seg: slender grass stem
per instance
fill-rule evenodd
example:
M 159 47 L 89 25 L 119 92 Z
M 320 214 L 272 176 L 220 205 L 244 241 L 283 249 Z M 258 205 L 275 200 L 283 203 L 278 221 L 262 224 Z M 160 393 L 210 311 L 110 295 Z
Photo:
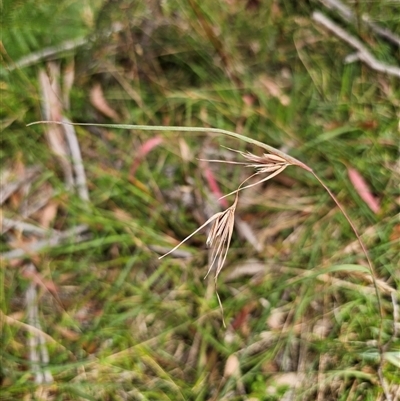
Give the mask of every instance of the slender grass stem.
M 94 126 L 121 129 L 130 129 L 150 131 L 196 132 L 203 133 L 210 133 L 226 135 L 258 146 L 284 159 L 288 164 L 295 165 L 313 174 L 318 181 L 328 193 L 350 225 L 357 239 L 366 258 L 375 290 L 376 294 L 380 317 L 379 344 L 381 344 L 381 340 L 383 327 L 383 312 L 381 299 L 376 280 L 376 275 L 365 245 L 362 240 L 355 225 L 343 207 L 332 192 L 326 185 L 310 167 L 300 161 L 273 147 L 264 143 L 243 135 L 223 129 L 199 127 L 169 126 L 129 125 L 131 124 L 108 124 L 86 123 L 75 123 L 55 121 L 37 121 L 26 125 L 31 126 L 37 124 L 50 124 L 86 126 Z M 237 190 L 231 193 L 232 194 L 247 187 L 241 188 L 243 182 Z M 285 165 L 282 170 L 287 166 Z M 273 173 L 269 178 L 274 175 Z
M 311 170 L 311 172 L 318 181 L 328 193 L 340 210 L 343 215 L 346 219 L 355 234 L 363 252 L 366 258 L 375 290 L 377 299 L 378 306 L 380 317 L 379 343 L 381 343 L 382 330 L 383 318 L 383 312 L 381 299 L 378 287 L 376 280 L 376 275 L 370 258 L 368 254 L 367 249 L 353 222 L 343 207 L 340 203 L 335 196 L 327 186 L 318 176 L 315 172 Z
M 285 159 L 290 164 L 296 165 L 308 171 L 312 171 L 309 167 L 300 161 L 271 146 L 264 143 L 237 133 L 226 130 L 215 128 L 194 127 L 172 126 L 158 126 L 138 125 L 116 124 L 79 123 L 71 123 L 55 121 L 36 121 L 26 125 L 31 126 L 37 124 L 57 124 L 62 125 L 64 124 L 82 126 L 94 126 L 110 128 L 143 130 L 152 131 L 164 131 L 187 132 L 196 132 L 221 134 L 233 137 L 253 144 L 265 149 L 273 154 L 275 154 Z

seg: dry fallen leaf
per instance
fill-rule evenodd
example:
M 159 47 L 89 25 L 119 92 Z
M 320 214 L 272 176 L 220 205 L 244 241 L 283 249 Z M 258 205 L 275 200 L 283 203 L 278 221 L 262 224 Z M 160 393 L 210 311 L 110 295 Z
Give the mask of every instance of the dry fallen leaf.
M 394 226 L 390 235 L 390 240 L 394 242 L 395 241 L 399 241 L 400 237 L 400 224 L 398 224 Z
M 235 354 L 231 354 L 228 358 L 225 366 L 224 373 L 224 377 L 227 378 L 233 376 L 237 377 L 239 375 L 240 371 L 240 363 L 238 358 Z
M 119 117 L 115 110 L 112 109 L 107 102 L 104 96 L 103 91 L 100 84 L 98 83 L 94 85 L 90 91 L 90 101 L 93 106 L 103 114 L 113 120 L 119 120 Z
M 54 63 L 48 63 L 49 76 L 42 68 L 39 72 L 39 84 L 41 95 L 43 113 L 45 120 L 52 121 L 61 121 L 62 117 L 63 106 L 61 102 L 61 95 L 58 83 L 59 74 L 59 65 Z M 54 124 L 46 125 L 45 134 L 50 148 L 57 157 L 63 170 L 66 185 L 69 189 L 73 187 L 74 181 L 70 159 L 70 154 L 65 139 L 62 126 Z
M 136 171 L 144 157 L 154 148 L 161 144 L 163 140 L 160 136 L 156 136 L 154 137 L 149 139 L 142 144 L 139 148 L 137 152 L 136 158 L 134 159 L 130 168 L 130 170 L 129 175 L 131 179 L 134 177 Z
M 215 196 L 218 200 L 220 204 L 223 208 L 228 208 L 228 203 L 226 199 L 222 198 L 223 194 L 214 175 L 207 162 L 203 160 L 200 161 L 202 169 L 202 170 L 207 182 L 209 187 L 211 191 Z
M 29 186 L 29 184 L 22 185 L 22 188 L 18 191 L 14 192 L 10 197 L 10 202 L 12 206 L 13 209 L 17 209 L 20 207 L 21 203 L 22 202 L 25 195 L 26 190 Z M 20 151 L 14 164 L 14 174 L 19 177 L 24 176 L 25 172 L 26 172 L 26 168 L 22 160 L 22 156 Z
M 53 326 L 55 330 L 61 334 L 64 338 L 70 341 L 77 341 L 81 338 L 80 334 L 68 328 L 64 327 L 63 327 L 60 325 L 56 325 L 54 326 Z
M 286 373 L 283 373 L 274 375 L 273 380 L 274 378 L 274 384 L 277 386 L 289 386 L 292 388 L 299 384 L 301 382 L 302 376 L 301 374 L 294 372 L 290 372 Z
M 39 221 L 40 225 L 44 228 L 49 228 L 51 224 L 51 223 L 55 218 L 57 214 L 58 208 L 58 202 L 52 201 L 50 201 L 41 211 L 39 217 Z
M 35 271 L 37 270 L 32 271 L 25 269 L 22 273 L 23 277 L 31 280 L 32 282 L 53 294 L 58 292 L 58 288 L 52 280 L 44 279 L 40 273 L 41 272 Z
M 189 146 L 185 140 L 184 138 L 179 138 L 179 142 L 180 152 L 182 159 L 186 162 L 191 162 L 194 158 L 193 154 Z
M 290 103 L 290 98 L 285 94 L 282 91 L 278 84 L 273 80 L 265 75 L 262 75 L 259 80 L 260 82 L 270 95 L 278 99 L 283 106 L 288 106 Z
M 285 319 L 288 313 L 280 308 L 274 308 L 276 309 L 272 309 L 270 315 L 267 320 L 268 327 L 273 330 L 280 330 L 282 327 L 284 323 Z
M 244 337 L 248 337 L 251 333 L 251 329 L 249 325 L 250 315 L 257 307 L 258 303 L 254 301 L 255 302 L 250 302 L 243 306 L 243 307 L 238 313 L 235 317 L 232 323 L 232 329 L 236 331 L 240 331 L 241 333 Z
M 63 102 L 66 109 L 69 110 L 70 106 L 70 92 L 72 88 L 74 82 L 75 76 L 75 65 L 74 58 L 72 58 L 67 64 L 64 69 L 63 72 L 63 80 L 62 78 L 63 86 Z
M 374 213 L 378 213 L 380 209 L 379 202 L 372 194 L 370 189 L 368 185 L 364 179 L 358 171 L 352 168 L 348 168 L 348 172 L 349 178 L 355 189 L 361 198 L 370 208 Z

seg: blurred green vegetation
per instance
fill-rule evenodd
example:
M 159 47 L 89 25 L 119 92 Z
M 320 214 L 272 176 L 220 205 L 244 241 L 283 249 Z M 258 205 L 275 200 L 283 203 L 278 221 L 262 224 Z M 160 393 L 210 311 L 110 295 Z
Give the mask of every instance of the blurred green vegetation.
M 358 18 L 358 24 L 348 24 L 317 1 L 207 1 L 60 0 L 2 1 L 2 64 L 0 72 L 1 166 L 17 176 L 29 166 L 38 166 L 41 171 L 28 190 L 15 193 L 3 204 L 2 217 L 42 225 L 48 204 L 29 217 L 22 214 L 23 205 L 47 187 L 53 191 L 49 203 L 56 211 L 48 225 L 62 231 L 85 223 L 90 233 L 21 258 L 1 261 L 1 399 L 96 400 L 384 400 L 388 394 L 395 400 L 400 391 L 399 316 L 394 313 L 399 282 L 399 111 L 400 87 L 398 78 L 376 72 L 360 62 L 343 63 L 355 51 L 311 20 L 312 11 L 322 10 L 365 43 L 380 61 L 398 66 L 399 49 L 363 26 L 360 16 L 364 13 L 394 33 L 400 34 L 399 5 L 389 0 L 348 3 Z M 212 173 L 223 193 L 233 192 L 250 171 L 234 165 L 205 163 L 198 159 L 240 159 L 219 145 L 260 154 L 260 150 L 228 138 L 209 135 L 145 132 L 88 127 L 76 127 L 89 187 L 90 203 L 65 187 L 61 165 L 45 139 L 46 126 L 25 126 L 44 117 L 39 71 L 50 73 L 50 60 L 60 69 L 59 82 L 69 101 L 64 101 L 64 114 L 74 122 L 216 127 L 241 133 L 281 149 L 311 166 L 341 201 L 362 235 L 379 279 L 383 316 L 381 323 L 376 295 L 366 273 L 345 269 L 332 270 L 332 266 L 367 264 L 350 226 L 313 176 L 292 166 L 273 181 L 242 193 L 237 214 L 259 242 L 257 251 L 240 229 L 235 231 L 225 267 L 217 282 L 228 328 L 224 329 L 212 279 L 203 280 L 208 262 L 204 232 L 197 235 L 181 248 L 187 256 L 157 259 L 220 210 L 204 166 Z M 50 384 L 36 385 L 29 353 L 25 294 L 32 279 L 23 272 L 28 260 L 34 263 L 39 273 L 38 304 L 41 327 L 48 337 L 49 370 L 55 380 Z M 380 203 L 379 213 L 373 213 L 349 179 L 348 168 L 357 170 Z M 1 247 L 3 254 L 35 240 L 15 229 L 2 234 Z M 83 38 L 79 45 L 22 67 L 18 63 L 39 51 Z M 144 155 L 142 145 L 158 134 L 163 142 Z M 115 112 L 114 118 L 107 117 L 93 98 L 97 96 Z M 68 90 L 69 71 L 74 71 L 74 84 Z M 102 96 L 93 91 L 100 84 Z

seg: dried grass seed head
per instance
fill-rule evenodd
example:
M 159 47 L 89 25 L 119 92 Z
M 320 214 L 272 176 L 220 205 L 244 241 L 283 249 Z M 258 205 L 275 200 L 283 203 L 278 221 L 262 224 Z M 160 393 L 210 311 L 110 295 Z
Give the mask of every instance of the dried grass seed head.
M 160 257 L 158 258 L 160 259 L 168 255 L 177 249 L 185 242 L 210 223 L 213 222 L 210 232 L 207 238 L 206 244 L 211 250 L 210 265 L 205 278 L 209 275 L 209 274 L 215 265 L 216 267 L 215 281 L 216 280 L 225 262 L 232 236 L 234 225 L 234 217 L 238 200 L 238 196 L 237 193 L 233 204 L 223 212 L 218 212 L 211 217 L 202 225 L 172 249 L 168 252 Z
M 215 280 L 216 280 L 225 262 L 229 248 L 233 232 L 235 213 L 238 200 L 238 195 L 237 193 L 233 204 L 214 220 L 214 222 L 207 239 L 206 245 L 211 248 L 211 260 L 209 268 L 205 277 L 206 278 L 215 265 L 216 267 Z
M 258 173 L 263 173 L 272 172 L 277 170 L 284 166 L 290 165 L 287 161 L 281 157 L 273 154 L 269 154 L 265 153 L 261 156 L 255 155 L 249 152 L 239 152 L 242 156 L 251 163 L 245 163 L 246 167 L 250 167 L 255 168 Z
M 247 167 L 255 168 L 256 172 L 248 177 L 239 185 L 238 189 L 224 196 L 223 198 L 239 192 L 247 188 L 253 187 L 274 177 L 279 174 L 287 167 L 292 164 L 282 157 L 271 153 L 269 154 L 265 153 L 261 156 L 255 155 L 249 152 L 244 152 L 228 148 L 226 148 L 239 154 L 243 157 L 249 161 L 247 162 L 234 162 L 226 161 L 226 163 L 231 164 L 236 164 L 243 165 Z M 270 174 L 264 178 L 260 180 L 255 183 L 243 186 L 249 179 L 260 174 Z M 225 162 L 223 161 L 217 161 L 220 162 Z
M 209 223 L 214 222 L 207 238 L 206 245 L 211 249 L 210 264 L 206 276 L 207 277 L 215 265 L 216 268 L 215 279 L 216 280 L 221 271 L 226 260 L 233 232 L 236 207 L 238 202 L 238 192 L 242 190 L 259 184 L 270 179 L 283 171 L 290 164 L 287 160 L 277 155 L 264 153 L 261 157 L 248 152 L 243 152 L 228 148 L 230 150 L 238 153 L 245 158 L 248 162 L 233 162 L 218 160 L 206 160 L 208 161 L 242 165 L 256 169 L 256 173 L 250 176 L 239 185 L 238 189 L 223 197 L 224 198 L 233 194 L 236 194 L 234 203 L 223 212 L 219 212 L 210 217 L 206 222 L 167 253 L 161 256 L 160 259 L 166 256 L 174 251 Z M 250 178 L 256 175 L 266 173 L 270 173 L 268 176 L 253 184 L 243 186 Z

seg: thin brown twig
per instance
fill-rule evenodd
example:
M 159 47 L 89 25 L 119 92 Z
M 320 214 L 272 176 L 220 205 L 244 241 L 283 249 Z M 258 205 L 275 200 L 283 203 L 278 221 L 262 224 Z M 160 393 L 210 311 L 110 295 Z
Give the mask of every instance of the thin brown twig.
M 2 327 L 5 323 L 11 326 L 14 326 L 20 329 L 32 334 L 41 335 L 50 343 L 55 345 L 61 349 L 67 352 L 72 356 L 74 354 L 65 347 L 65 346 L 58 342 L 52 337 L 40 329 L 29 324 L 24 323 L 10 316 L 4 314 L 4 313 L 0 308 L 0 327 Z
M 382 368 L 382 364 L 380 364 L 379 368 L 378 366 L 378 371 L 377 371 L 380 383 L 386 399 L 386 401 L 393 401 L 393 399 L 390 393 L 387 382 L 383 374 Z
M 400 46 L 400 37 L 387 29 L 382 27 L 375 23 L 371 21 L 369 16 L 365 14 L 361 16 L 361 19 L 365 25 L 366 25 L 377 34 L 385 38 L 394 44 Z M 356 19 L 356 17 L 352 10 L 344 4 L 339 0 L 321 0 L 319 1 L 327 7 L 327 8 L 336 10 L 346 21 L 350 22 L 354 22 Z
M 9 230 L 14 229 L 23 232 L 36 235 L 41 237 L 45 237 L 51 235 L 59 235 L 61 232 L 53 229 L 47 229 L 19 220 L 15 220 L 0 216 L 1 227 L 0 232 L 2 235 Z
M 43 69 L 39 69 L 38 79 L 41 92 L 42 110 L 43 113 L 47 119 L 57 119 L 61 118 L 62 108 L 60 98 L 60 89 L 58 80 L 59 74 L 59 65 L 54 63 L 49 63 L 48 65 L 50 73 L 50 77 Z M 45 131 L 47 141 L 50 148 L 58 160 L 63 171 L 65 184 L 66 188 L 69 189 L 73 188 L 74 182 L 72 167 L 70 161 L 70 156 L 68 148 L 66 145 L 62 129 L 56 125 L 49 125 Z
M 69 124 L 63 124 L 64 132 L 71 155 L 71 159 L 73 168 L 75 173 L 75 183 L 79 197 L 85 201 L 89 201 L 89 193 L 86 181 L 86 176 L 84 168 L 79 143 L 75 131 L 74 127 Z M 70 123 L 67 117 L 62 117 L 62 122 Z
M 341 39 L 357 50 L 357 58 L 362 61 L 366 64 L 371 68 L 377 71 L 389 74 L 395 76 L 400 77 L 400 68 L 383 63 L 376 59 L 364 45 L 358 39 L 351 35 L 338 25 L 322 13 L 318 12 L 314 12 L 312 16 L 314 20 L 322 25 Z
M 398 338 L 398 324 L 400 323 L 399 316 L 400 316 L 399 309 L 397 292 L 395 291 L 390 292 L 391 297 L 393 314 L 393 325 L 392 334 L 388 341 L 382 346 L 383 351 L 385 352 L 389 347 L 392 342 L 397 338 Z
M 28 340 L 29 350 L 29 354 L 32 366 L 31 367 L 35 377 L 35 384 L 52 383 L 53 381 L 53 377 L 50 371 L 47 369 L 42 370 L 41 365 L 46 366 L 49 362 L 49 356 L 46 344 L 46 340 L 42 333 L 43 333 L 39 319 L 39 315 L 36 284 L 32 280 L 26 292 L 26 305 L 29 325 L 38 329 L 38 331 L 32 333 Z M 36 267 L 31 263 L 27 266 L 27 270 L 33 273 L 36 271 Z
M 53 233 L 53 236 L 51 238 L 38 241 L 34 243 L 28 245 L 23 249 L 15 249 L 11 251 L 0 254 L 0 260 L 8 260 L 22 258 L 31 254 L 37 253 L 45 249 L 50 247 L 54 247 L 67 240 L 72 239 L 74 243 L 78 243 L 88 238 L 83 234 L 88 230 L 88 226 L 84 225 L 80 225 L 65 231 L 59 232 L 59 234 Z
M 18 177 L 14 177 L 13 173 L 6 170 L 5 172 L 3 171 L 0 177 L 1 184 L 0 189 L 0 206 L 16 191 L 23 185 L 30 182 L 38 175 L 41 170 L 39 166 L 34 166 L 26 169 L 24 173 Z
M 58 57 L 62 54 L 70 52 L 75 50 L 91 41 L 90 37 L 86 37 L 88 36 L 65 41 L 55 46 L 48 47 L 40 50 L 36 52 L 31 53 L 14 62 L 6 68 L 10 71 L 27 67 L 35 64 L 43 60 L 50 59 Z M 99 36 L 108 36 L 114 33 L 121 31 L 123 28 L 122 24 L 118 23 L 114 23 L 110 29 L 100 34 Z

